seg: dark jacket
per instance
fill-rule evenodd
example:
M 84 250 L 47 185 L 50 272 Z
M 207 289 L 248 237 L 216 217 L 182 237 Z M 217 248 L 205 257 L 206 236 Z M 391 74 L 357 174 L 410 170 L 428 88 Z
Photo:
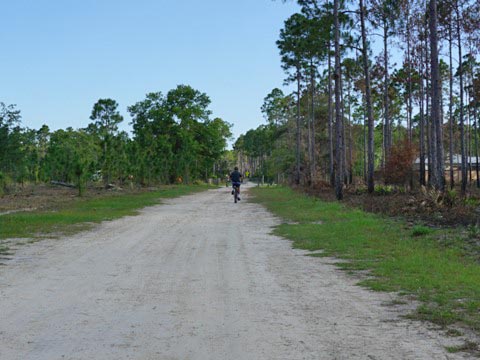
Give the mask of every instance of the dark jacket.
M 240 183 L 242 178 L 242 176 L 240 172 L 236 170 L 230 174 L 230 179 L 233 183 L 234 182 Z

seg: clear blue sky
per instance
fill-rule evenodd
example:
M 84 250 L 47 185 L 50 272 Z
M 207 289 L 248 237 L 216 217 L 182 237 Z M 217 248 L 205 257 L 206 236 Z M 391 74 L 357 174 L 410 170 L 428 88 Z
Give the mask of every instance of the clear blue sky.
M 22 125 L 36 129 L 45 123 L 53 130 L 69 127 L 78 128 L 87 126 L 93 104 L 100 98 L 114 98 L 119 104 L 119 108 L 125 119 L 122 129 L 129 130 L 130 119 L 126 107 L 144 99 L 146 93 L 156 91 L 166 92 L 180 84 L 187 84 L 211 96 L 213 115 L 234 124 L 233 132 L 235 137 L 264 122 L 260 110 L 264 97 L 275 87 L 282 87 L 284 76 L 275 42 L 285 19 L 299 9 L 293 1 L 249 0 L 17 0 L 3 2 L 0 19 L 0 101 L 9 104 L 16 104 L 23 114 Z

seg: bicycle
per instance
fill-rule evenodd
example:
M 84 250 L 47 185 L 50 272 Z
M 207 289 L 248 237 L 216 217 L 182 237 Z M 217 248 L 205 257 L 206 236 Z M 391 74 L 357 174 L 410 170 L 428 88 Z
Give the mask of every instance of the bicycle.
M 238 203 L 237 202 L 239 199 L 239 187 L 240 186 L 237 185 L 233 186 L 233 193 L 234 199 L 234 203 Z

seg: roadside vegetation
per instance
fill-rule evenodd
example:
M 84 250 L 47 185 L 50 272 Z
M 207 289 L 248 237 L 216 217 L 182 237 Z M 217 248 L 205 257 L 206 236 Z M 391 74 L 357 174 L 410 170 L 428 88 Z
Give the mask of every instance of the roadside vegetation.
M 380 191 L 408 192 L 407 200 L 414 196 L 416 202 L 423 202 L 422 188 L 440 193 L 438 199 L 456 200 L 457 204 L 440 204 L 445 207 L 454 205 L 459 219 L 474 206 L 461 207 L 459 202 L 478 201 L 480 190 L 479 124 L 480 104 L 480 2 L 476 0 L 454 1 L 428 0 L 331 1 L 297 0 L 299 11 L 286 19 L 276 42 L 285 76 L 284 81 L 294 88 L 288 93 L 277 87 L 265 94 L 262 110 L 266 122 L 240 136 L 233 145 L 244 168 L 256 177 L 279 183 L 291 184 L 311 190 L 327 189 L 340 201 L 359 190 L 372 198 Z M 411 205 L 398 206 L 395 202 L 394 207 L 401 209 Z M 469 219 L 462 222 L 476 223 Z
M 46 237 L 54 237 L 73 233 L 90 228 L 97 223 L 115 219 L 129 215 L 135 215 L 139 209 L 160 203 L 162 199 L 180 196 L 208 189 L 207 185 L 178 185 L 174 186 L 163 186 L 151 191 L 145 191 L 134 193 L 108 193 L 90 198 L 74 197 L 67 202 L 59 203 L 56 207 L 32 211 L 24 211 L 7 214 L 0 216 L 0 239 L 25 238 L 34 241 Z M 0 254 L 5 254 L 9 252 L 8 244 L 0 244 Z
M 477 248 L 472 245 L 472 238 L 477 234 L 470 229 L 433 229 L 420 224 L 412 226 L 400 221 L 394 221 L 375 214 L 348 207 L 340 203 L 320 200 L 283 187 L 253 188 L 254 201 L 258 202 L 286 221 L 275 229 L 273 233 L 292 240 L 295 248 L 321 252 L 311 256 L 331 256 L 342 260 L 337 266 L 349 271 L 360 271 L 368 275 L 361 277 L 360 284 L 376 291 L 397 292 L 399 296 L 420 301 L 420 305 L 410 316 L 416 319 L 427 320 L 445 327 L 454 324 L 460 324 L 480 334 L 480 286 L 480 270 L 478 238 L 474 238 Z
M 53 183 L 77 189 L 77 193 L 82 197 L 89 187 L 143 187 L 170 184 L 187 184 L 214 178 L 223 178 L 230 169 L 226 156 L 227 141 L 231 136 L 231 124 L 219 118 L 212 118 L 209 96 L 187 85 L 180 85 L 164 94 L 155 91 L 127 108 L 131 117 L 132 135 L 119 129 L 124 119 L 120 112 L 118 103 L 111 98 L 99 99 L 93 106 L 89 123 L 82 129 L 69 128 L 51 131 L 47 124 L 38 129 L 23 128 L 21 112 L 15 105 L 7 105 L 0 101 L 0 196 L 11 194 L 31 184 L 46 184 Z

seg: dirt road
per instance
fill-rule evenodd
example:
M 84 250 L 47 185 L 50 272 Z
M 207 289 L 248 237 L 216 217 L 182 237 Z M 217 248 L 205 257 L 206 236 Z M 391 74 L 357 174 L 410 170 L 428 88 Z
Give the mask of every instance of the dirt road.
M 356 281 L 331 265 L 331 260 L 303 256 L 304 252 L 293 250 L 289 241 L 270 235 L 270 228 L 279 222 L 258 205 L 244 201 L 234 205 L 227 188 L 166 201 L 163 205 L 145 209 L 140 215 L 102 224 L 92 231 L 59 240 L 49 240 L 20 248 L 13 259 L 0 269 L 0 360 L 113 359 L 149 359 L 153 360 L 222 359 L 460 359 L 460 355 L 447 354 L 443 346 L 449 341 L 420 323 L 398 320 L 398 311 L 386 304 L 391 296 L 371 292 L 354 285 Z

